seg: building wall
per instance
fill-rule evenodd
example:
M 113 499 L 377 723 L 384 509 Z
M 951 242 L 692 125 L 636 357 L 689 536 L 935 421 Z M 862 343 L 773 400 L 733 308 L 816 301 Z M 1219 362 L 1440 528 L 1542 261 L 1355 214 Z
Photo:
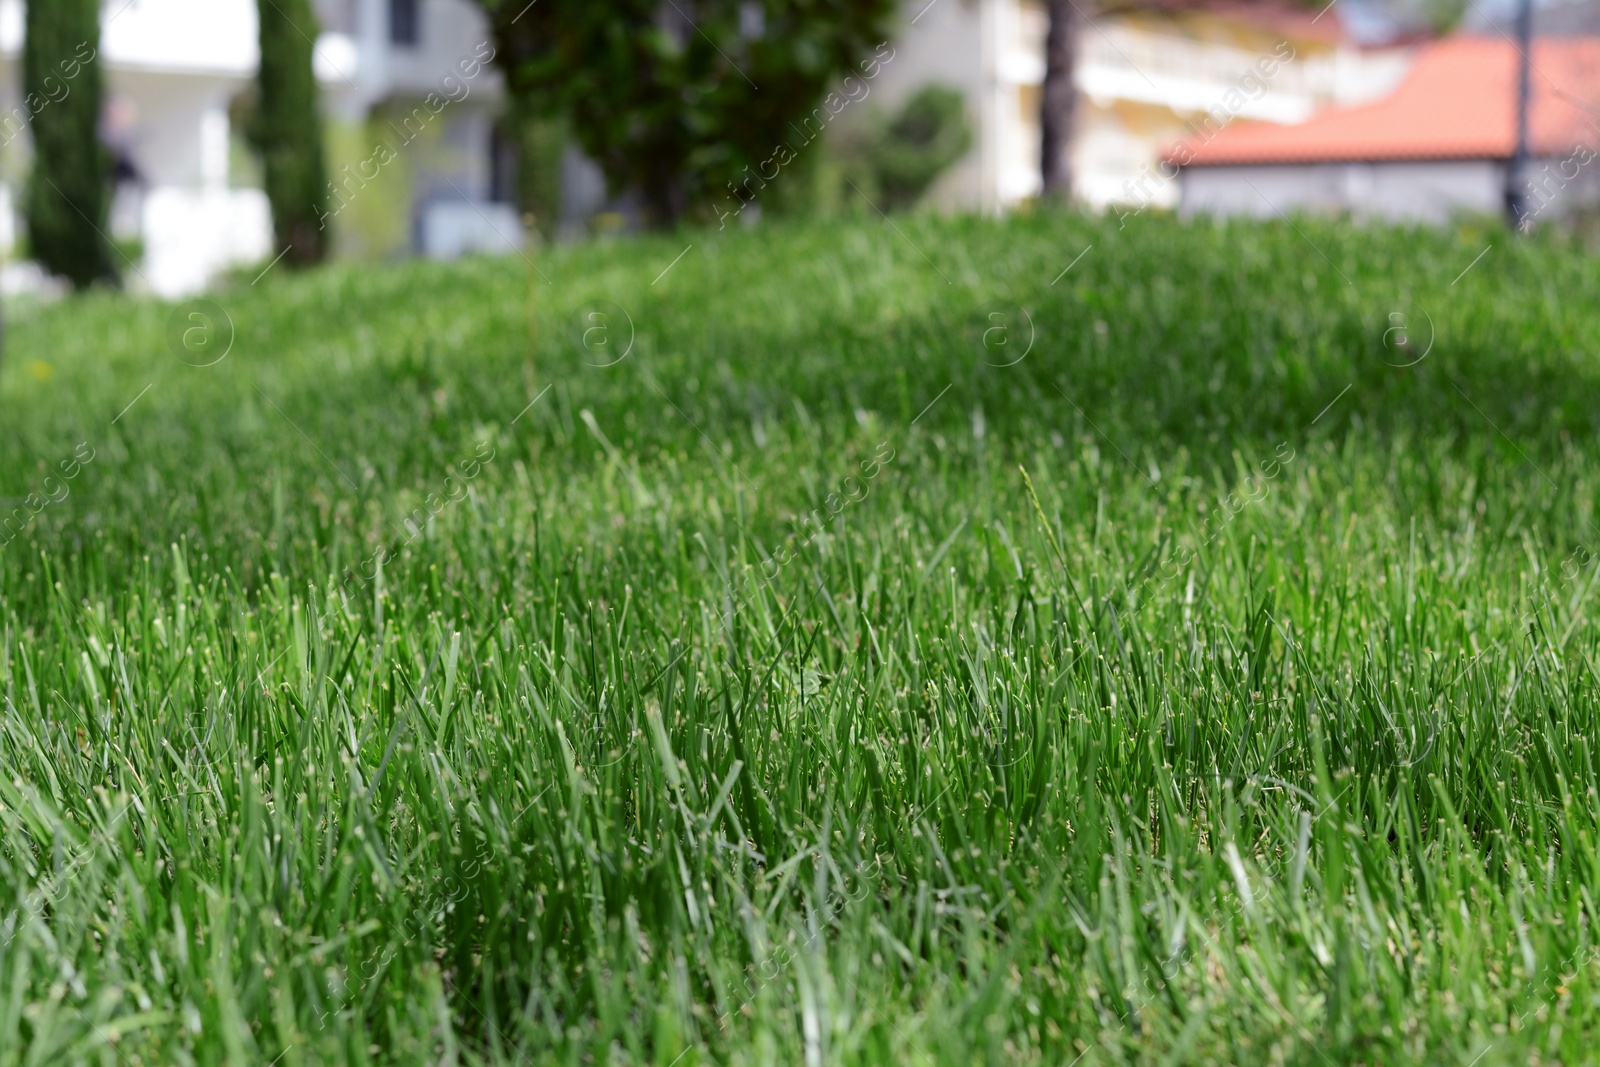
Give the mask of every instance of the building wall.
M 1172 147 L 1198 130 L 1219 128 L 1236 120 L 1296 123 L 1332 104 L 1352 104 L 1384 96 L 1397 85 L 1411 65 L 1410 49 L 1361 50 L 1345 43 L 1332 31 L 1332 21 L 1312 35 L 1310 26 L 1276 26 L 1198 11 L 1176 15 L 1137 12 L 1099 20 L 1081 29 L 1076 80 L 1081 95 L 1073 157 L 1076 196 L 1091 206 L 1174 207 L 1179 198 L 1176 184 L 1161 177 L 1158 165 Z
M 415 45 L 397 44 L 391 39 L 390 0 L 315 0 L 324 31 L 318 39 L 319 78 L 323 82 L 330 115 L 350 121 L 360 120 L 378 103 L 394 97 L 422 97 L 431 92 L 446 94 L 452 91 L 446 79 L 461 77 L 460 63 L 493 55 L 493 43 L 485 13 L 474 0 L 419 0 L 420 32 Z M 503 97 L 503 81 L 497 69 L 489 68 L 473 79 L 475 95 L 499 102 Z
M 1072 153 L 1075 197 L 1095 208 L 1117 205 L 1173 207 L 1179 202 L 1176 184 L 1159 178 L 1157 164 L 1173 146 L 1209 122 L 1213 126 L 1237 120 L 1300 122 L 1327 105 L 1357 103 L 1387 94 L 1410 68 L 1409 49 L 1364 50 L 1344 43 L 1331 20 L 1308 33 L 1268 25 L 1200 11 L 1177 15 L 1138 12 L 1096 17 L 1079 25 L 1075 83 L 1080 93 Z M 936 183 L 928 198 L 935 207 L 995 213 L 1039 195 L 1039 111 L 1048 16 L 1039 0 L 910 0 L 902 7 L 902 27 L 894 42 L 898 55 L 877 80 L 871 107 L 892 110 L 924 85 L 937 81 L 962 91 L 975 134 L 973 150 Z
M 419 0 L 419 33 L 414 44 L 395 42 L 391 30 L 389 0 L 317 0 L 318 14 L 327 30 L 318 40 L 317 57 L 334 148 L 334 179 L 340 193 L 334 245 L 341 254 L 378 259 L 411 251 L 448 258 L 466 251 L 506 251 L 520 246 L 525 236 L 512 206 L 494 203 L 491 177 L 495 122 L 505 102 L 503 76 L 492 64 L 494 47 L 486 15 L 474 0 Z M 379 168 L 370 162 L 381 143 L 394 157 Z M 377 175 L 365 182 L 359 171 Z
M 1500 213 L 1503 209 L 1504 169 L 1500 162 L 1488 160 L 1461 161 L 1357 163 L 1188 167 L 1180 171 L 1181 214 L 1265 218 L 1298 212 L 1335 214 L 1347 212 L 1359 218 L 1379 218 L 1391 221 L 1442 223 L 1461 213 Z

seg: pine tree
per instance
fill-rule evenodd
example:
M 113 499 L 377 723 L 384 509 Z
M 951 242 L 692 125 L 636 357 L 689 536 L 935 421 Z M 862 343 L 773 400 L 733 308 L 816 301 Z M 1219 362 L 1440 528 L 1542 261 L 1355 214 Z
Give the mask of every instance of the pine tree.
M 252 142 L 262 156 L 265 189 L 272 208 L 277 247 L 289 249 L 284 261 L 299 267 L 316 263 L 326 256 L 328 237 L 323 221 L 327 213 L 327 182 L 318 88 L 313 69 L 313 44 L 318 30 L 308 0 L 261 0 L 258 4 L 260 55 L 258 79 L 258 108 L 250 133 Z
M 109 242 L 104 234 L 109 207 L 111 158 L 98 136 L 103 81 L 97 57 L 99 45 L 99 0 L 31 0 L 27 5 L 23 67 L 24 101 L 30 114 L 35 160 L 25 204 L 26 223 L 34 257 L 49 271 L 67 278 L 80 290 L 98 281 L 116 281 Z

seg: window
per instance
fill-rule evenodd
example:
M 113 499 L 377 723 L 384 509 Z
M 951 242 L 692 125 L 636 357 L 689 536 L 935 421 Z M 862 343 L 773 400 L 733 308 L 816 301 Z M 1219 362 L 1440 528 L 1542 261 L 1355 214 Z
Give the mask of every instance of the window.
M 421 28 L 421 0 L 390 0 L 389 9 L 390 40 L 394 44 L 404 46 L 416 46 L 420 44 Z

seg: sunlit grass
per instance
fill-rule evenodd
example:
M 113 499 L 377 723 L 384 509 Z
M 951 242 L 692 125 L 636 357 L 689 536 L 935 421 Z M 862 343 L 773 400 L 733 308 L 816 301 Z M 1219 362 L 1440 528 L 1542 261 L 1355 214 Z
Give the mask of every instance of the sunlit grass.
M 1600 961 L 1592 925 L 1600 879 L 1593 492 L 1600 385 L 1600 273 L 1581 255 L 1486 234 L 1081 219 L 1046 216 L 688 234 L 541 253 L 530 330 L 529 267 L 518 259 L 282 275 L 217 296 L 237 335 L 225 361 L 200 370 L 167 351 L 168 306 L 108 296 L 15 312 L 0 388 L 0 495 L 27 515 L 0 554 L 0 1064 L 655 1063 L 1583 1062 L 1600 1043 Z

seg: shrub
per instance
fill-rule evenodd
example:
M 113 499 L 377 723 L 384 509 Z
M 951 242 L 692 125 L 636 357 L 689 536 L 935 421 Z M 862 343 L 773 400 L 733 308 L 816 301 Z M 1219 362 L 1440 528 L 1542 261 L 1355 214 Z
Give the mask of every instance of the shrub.
M 888 208 L 905 209 L 915 205 L 939 176 L 966 153 L 971 145 L 972 133 L 964 112 L 964 99 L 959 91 L 943 85 L 928 85 L 913 96 L 867 148 L 867 163 Z

